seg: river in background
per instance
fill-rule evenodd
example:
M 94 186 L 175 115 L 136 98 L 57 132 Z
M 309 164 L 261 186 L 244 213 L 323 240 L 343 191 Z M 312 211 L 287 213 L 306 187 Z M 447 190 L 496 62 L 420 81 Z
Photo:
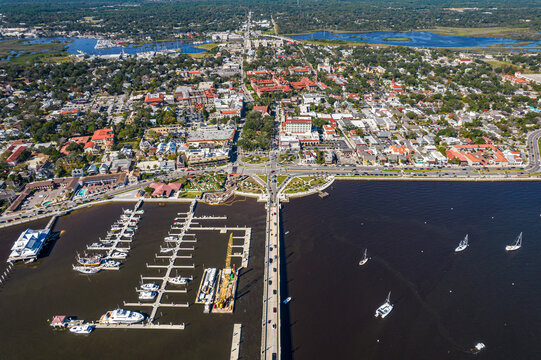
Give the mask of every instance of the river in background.
M 284 247 L 286 284 L 282 287 L 282 295 L 294 298 L 288 305 L 282 305 L 284 359 L 504 359 L 539 359 L 541 352 L 541 311 L 540 307 L 541 243 L 541 190 L 538 182 L 480 183 L 433 182 L 353 182 L 335 182 L 328 199 L 322 200 L 315 196 L 294 200 L 284 205 L 283 214 Z M 386 319 L 374 318 L 375 310 L 383 303 L 390 290 L 394 309 Z M 523 247 L 516 252 L 506 253 L 503 248 L 514 241 L 520 231 L 524 233 Z M 454 254 L 454 248 L 469 233 L 470 245 L 463 253 Z M 484 342 L 487 348 L 475 357 L 467 351 L 479 341 Z M 371 260 L 360 268 L 358 263 L 366 247 Z
M 264 207 L 253 200 L 240 200 L 229 206 L 211 206 L 198 203 L 195 216 L 210 215 L 228 215 L 228 220 L 204 221 L 204 225 L 252 226 L 253 231 L 248 269 L 241 271 L 234 314 L 203 314 L 203 305 L 192 305 L 188 308 L 160 308 L 156 321 L 164 323 L 186 323 L 186 330 L 120 330 L 98 329 L 88 336 L 75 335 L 65 331 L 53 331 L 46 322 L 54 314 L 74 315 L 86 320 L 96 320 L 106 311 L 122 305 L 124 301 L 137 301 L 136 287 L 140 283 L 140 274 L 153 275 L 156 270 L 146 269 L 146 263 L 152 263 L 177 213 L 189 209 L 187 204 L 168 204 L 161 206 L 155 203 L 144 204 L 145 213 L 134 238 L 130 254 L 120 271 L 103 271 L 94 275 L 82 275 L 71 269 L 76 253 L 84 251 L 86 245 L 104 237 L 111 224 L 119 218 L 123 208 L 132 208 L 134 203 L 95 206 L 60 218 L 53 231 L 64 232 L 53 245 L 49 254 L 34 264 L 16 266 L 8 281 L 0 290 L 0 306 L 2 313 L 0 332 L 0 359 L 47 359 L 70 358 L 81 359 L 100 358 L 131 359 L 138 358 L 159 359 L 222 359 L 229 358 L 234 323 L 243 323 L 241 354 L 250 359 L 258 358 L 260 350 L 261 332 L 263 255 L 265 220 Z M 188 264 L 196 263 L 195 270 L 185 270 L 182 275 L 194 274 L 194 281 L 188 284 L 188 294 L 170 294 L 164 302 L 189 302 L 193 304 L 204 267 L 223 267 L 229 234 L 199 231 L 193 259 L 183 260 Z M 10 248 L 20 232 L 27 228 L 42 228 L 47 224 L 46 220 L 0 230 L 0 259 L 6 259 Z M 129 308 L 145 312 L 147 308 Z
M 131 44 L 124 46 L 119 45 L 109 48 L 95 49 L 98 40 L 94 38 L 65 38 L 59 37 L 57 38 L 40 38 L 26 41 L 27 44 L 46 43 L 50 43 L 55 41 L 59 41 L 65 43 L 66 49 L 69 53 L 75 54 L 80 51 L 88 55 L 117 55 L 123 53 L 133 55 L 135 54 L 168 50 L 175 50 L 181 53 L 188 53 L 188 54 L 205 52 L 206 50 L 194 47 L 195 44 L 179 41 L 168 41 L 147 43 L 139 46 Z
M 530 41 L 502 38 L 463 36 L 452 36 L 442 35 L 431 32 L 372 32 L 350 33 L 338 33 L 322 31 L 318 31 L 309 34 L 295 35 L 288 36 L 297 40 L 317 40 L 321 39 L 332 40 L 357 41 L 366 43 L 396 45 L 416 47 L 447 47 L 451 48 L 464 47 L 486 47 L 496 45 L 507 44 L 511 46 L 518 43 L 530 43 L 529 47 L 541 46 L 541 41 Z M 404 39 L 402 40 L 393 40 L 388 39 Z

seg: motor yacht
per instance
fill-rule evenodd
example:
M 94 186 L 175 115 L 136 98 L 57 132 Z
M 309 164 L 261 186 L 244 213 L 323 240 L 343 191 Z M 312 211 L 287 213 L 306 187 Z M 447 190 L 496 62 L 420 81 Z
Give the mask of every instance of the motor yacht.
M 144 291 L 139 293 L 139 299 L 142 300 L 152 300 L 157 296 L 157 292 L 153 291 Z
M 100 323 L 105 324 L 133 324 L 138 323 L 144 320 L 144 315 L 138 312 L 125 310 L 121 309 L 117 309 L 115 310 L 109 311 L 100 318 Z
M 74 326 L 69 328 L 69 331 L 76 334 L 90 334 L 94 329 L 94 325 L 88 324 L 84 324 L 82 325 Z

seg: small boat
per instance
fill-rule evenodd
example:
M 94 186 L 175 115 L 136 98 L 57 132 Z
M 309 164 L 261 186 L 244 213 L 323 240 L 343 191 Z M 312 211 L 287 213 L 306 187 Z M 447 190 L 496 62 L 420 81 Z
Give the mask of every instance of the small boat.
M 126 252 L 114 251 L 110 256 L 111 259 L 126 259 L 128 255 Z
M 169 237 L 165 237 L 164 240 L 167 241 L 177 241 L 178 239 L 177 237 L 171 236 L 167 236 Z
M 139 299 L 142 300 L 152 300 L 157 296 L 157 292 L 153 291 L 144 291 L 139 293 Z
M 156 291 L 160 288 L 159 287 L 157 284 L 153 283 L 145 283 L 140 286 L 140 287 L 142 290 L 151 291 Z
M 367 256 L 367 249 L 365 249 L 364 255 L 362 259 L 359 262 L 359 266 L 361 266 L 365 264 L 366 264 L 369 259 Z
M 291 297 L 287 297 L 284 301 L 283 299 L 283 304 L 287 304 L 293 299 Z
M 455 252 L 460 252 L 464 250 L 468 247 L 468 233 L 465 237 L 459 244 L 455 250 Z
M 105 247 L 105 244 L 99 243 L 92 243 L 92 244 L 87 246 L 87 249 L 97 248 L 101 248 Z
M 82 325 L 74 326 L 69 328 L 69 331 L 76 334 L 90 334 L 94 329 L 94 325 L 88 324 L 84 324 Z
M 160 248 L 160 253 L 168 253 L 174 251 L 174 248 Z
M 484 343 L 480 342 L 476 344 L 471 350 L 472 353 L 476 354 L 478 353 L 486 347 Z
M 106 269 L 119 269 L 121 264 L 120 262 L 113 260 L 108 260 L 104 262 L 103 262 L 101 266 L 101 268 Z
M 287 231 L 286 230 L 285 235 L 289 234 L 289 231 Z
M 388 296 L 385 303 L 379 307 L 376 311 L 375 316 L 376 318 L 380 316 L 382 317 L 380 318 L 384 318 L 393 310 L 394 304 L 393 306 L 390 302 L 390 296 L 391 292 L 389 292 Z
M 103 256 L 101 255 L 87 256 L 86 254 L 82 258 L 79 254 L 76 259 L 76 260 L 80 265 L 85 266 L 96 266 L 100 265 L 103 259 Z
M 170 283 L 176 285 L 186 285 L 190 280 L 190 278 L 178 276 L 177 277 L 171 278 L 169 280 Z
M 517 250 L 521 248 L 522 240 L 522 231 L 518 236 L 513 245 L 507 245 L 505 248 L 506 251 L 512 251 Z
M 97 273 L 101 270 L 99 267 L 87 266 L 77 266 L 73 265 L 73 270 L 80 272 L 84 274 L 93 274 Z
M 138 312 L 125 310 L 121 309 L 117 309 L 115 310 L 109 311 L 100 318 L 100 323 L 105 324 L 133 324 L 138 323 L 144 320 L 144 315 Z

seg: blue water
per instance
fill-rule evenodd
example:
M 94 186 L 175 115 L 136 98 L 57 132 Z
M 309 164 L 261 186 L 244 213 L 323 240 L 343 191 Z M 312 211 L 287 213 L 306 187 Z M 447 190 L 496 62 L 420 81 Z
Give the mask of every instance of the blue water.
M 204 49 L 195 48 L 192 43 L 185 43 L 178 41 L 151 43 L 140 46 L 135 46 L 131 44 L 124 46 L 118 46 L 106 49 L 94 49 L 98 39 L 90 38 L 38 38 L 40 39 L 29 40 L 28 44 L 39 43 L 49 43 L 55 41 L 65 42 L 68 52 L 74 54 L 80 51 L 89 55 L 113 55 L 120 54 L 123 50 L 125 54 L 135 54 L 154 51 L 173 50 L 180 50 L 181 53 L 197 53 L 204 52 Z
M 485 47 L 493 45 L 524 42 L 524 40 L 520 40 L 501 38 L 478 37 L 458 36 L 446 36 L 430 32 L 375 32 L 353 33 L 336 33 L 319 31 L 310 34 L 296 35 L 289 36 L 292 38 L 298 40 L 323 39 L 334 40 L 359 41 L 368 43 L 398 45 L 417 47 Z M 410 38 L 410 41 L 392 41 L 382 40 L 386 38 Z M 530 41 L 534 44 L 528 46 L 541 46 L 541 41 Z

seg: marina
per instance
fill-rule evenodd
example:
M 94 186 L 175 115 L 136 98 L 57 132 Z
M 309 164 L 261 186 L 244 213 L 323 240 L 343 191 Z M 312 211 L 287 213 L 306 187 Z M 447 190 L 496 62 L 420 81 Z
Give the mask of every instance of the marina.
M 133 240 L 134 234 L 138 227 L 137 225 L 145 211 L 140 209 L 143 203 L 142 198 L 136 204 L 133 210 L 129 209 L 123 209 L 123 213 L 120 217 L 120 220 L 113 224 L 105 239 L 101 239 L 97 242 L 87 245 L 86 249 L 92 251 L 104 251 L 106 254 L 95 253 L 90 255 L 85 252 L 83 256 L 78 253 L 76 259 L 78 265 L 73 265 L 73 270 L 85 274 L 94 274 L 104 270 L 120 270 L 122 264 L 118 260 L 125 260 L 131 248 L 129 245 Z
M 133 209 L 134 203 L 116 203 L 91 207 L 60 218 L 55 228 L 65 232 L 55 244 L 53 251 L 39 262 L 39 272 L 33 265 L 17 266 L 1 289 L 0 306 L 10 306 L 16 313 L 5 314 L 0 332 L 3 338 L 3 359 L 31 358 L 38 350 L 45 360 L 57 358 L 59 348 L 96 357 L 103 356 L 103 348 L 106 347 L 108 356 L 123 359 L 140 357 L 172 359 L 171 346 L 182 349 L 179 359 L 210 358 L 214 359 L 230 357 L 234 323 L 243 324 L 243 338 L 239 349 L 243 357 L 256 358 L 259 348 L 260 317 L 256 316 L 260 313 L 261 284 L 257 279 L 262 269 L 260 264 L 250 258 L 250 269 L 242 269 L 238 290 L 241 299 L 236 299 L 235 312 L 226 316 L 210 316 L 203 313 L 203 305 L 194 306 L 193 302 L 203 271 L 202 265 L 223 268 L 229 235 L 214 231 L 188 232 L 182 247 L 195 247 L 194 251 L 181 251 L 175 265 L 195 265 L 195 269 L 176 269 L 178 275 L 187 276 L 193 275 L 194 280 L 186 286 L 167 285 L 170 292 L 163 294 L 163 304 L 191 304 L 187 307 L 160 307 L 152 324 L 145 322 L 138 324 L 101 325 L 96 322 L 105 312 L 116 308 L 139 311 L 149 317 L 152 308 L 147 306 L 135 307 L 124 306 L 123 301 L 148 303 L 153 301 L 138 299 L 142 276 L 163 277 L 164 270 L 146 266 L 167 264 L 169 259 L 158 259 L 160 247 L 175 246 L 173 242 L 165 242 L 164 238 L 169 236 L 170 226 L 179 212 L 186 214 L 190 204 L 167 204 L 163 207 L 155 203 L 144 203 L 145 214 L 139 223 L 136 238 L 137 245 L 130 250 L 129 259 L 120 271 L 103 271 L 82 281 L 80 275 L 71 270 L 74 254 L 95 241 L 110 229 L 112 219 L 118 218 L 125 208 Z M 230 227 L 241 224 L 251 228 L 251 234 L 261 239 L 264 222 L 264 213 L 261 205 L 249 199 L 229 207 L 211 206 L 198 202 L 194 217 L 220 217 L 221 220 L 208 219 L 199 221 L 207 226 Z M 45 320 L 62 313 L 75 315 L 97 325 L 89 335 L 51 331 Z M 0 256 L 6 258 L 15 238 L 27 227 L 35 229 L 44 228 L 49 218 L 41 222 L 28 224 L 24 228 L 14 227 L 0 231 Z M 32 342 L 21 347 L 13 330 L 23 329 L 36 337 Z M 262 241 L 251 243 L 250 255 L 260 259 Z M 43 300 L 43 306 L 34 307 L 36 297 Z M 240 258 L 233 258 L 233 263 L 240 266 Z M 252 214 L 248 219 L 242 212 L 247 210 Z M 144 283 L 161 284 L 153 280 L 144 280 Z M 127 342 L 132 344 L 129 348 L 119 345 Z M 19 292 L 21 286 L 25 288 L 24 294 Z M 244 230 L 234 235 L 242 236 Z M 88 223 L 94 224 L 89 231 Z

